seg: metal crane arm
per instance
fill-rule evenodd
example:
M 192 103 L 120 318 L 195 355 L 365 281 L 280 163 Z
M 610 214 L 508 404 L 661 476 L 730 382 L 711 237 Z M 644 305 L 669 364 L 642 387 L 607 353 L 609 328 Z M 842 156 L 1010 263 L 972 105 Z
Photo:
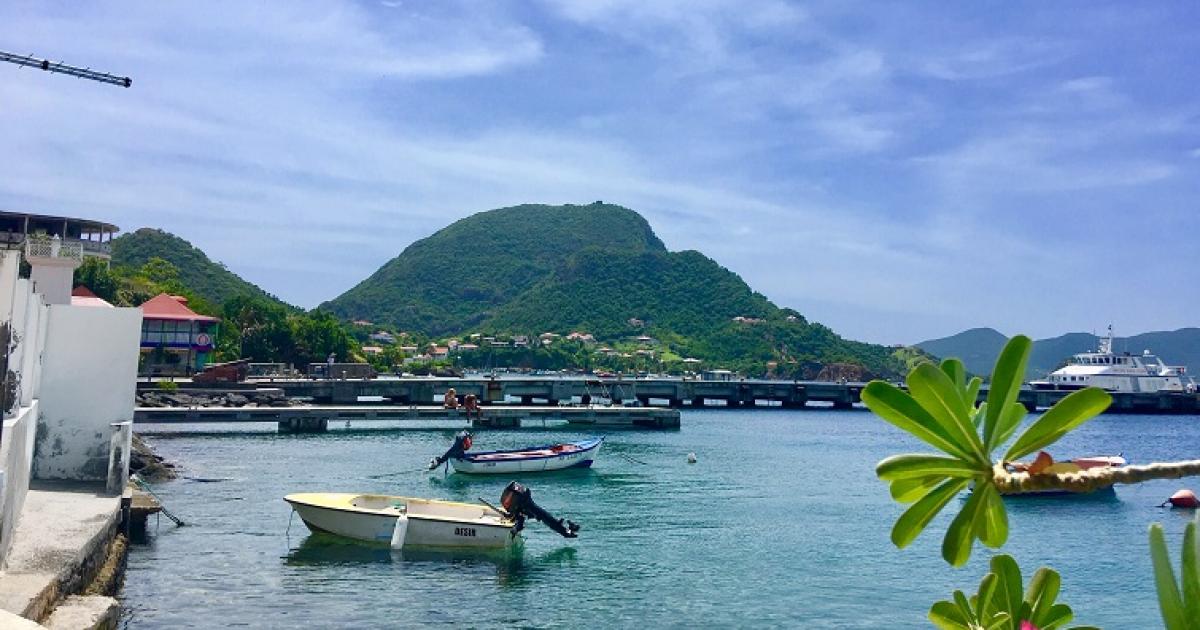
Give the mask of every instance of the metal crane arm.
M 24 56 L 0 51 L 0 61 L 4 61 L 18 65 L 32 67 L 54 73 L 60 73 L 81 78 L 122 86 L 127 88 L 131 86 L 131 78 L 94 71 L 86 68 L 81 68 L 58 62 L 52 62 L 48 60 L 36 58 L 30 55 Z

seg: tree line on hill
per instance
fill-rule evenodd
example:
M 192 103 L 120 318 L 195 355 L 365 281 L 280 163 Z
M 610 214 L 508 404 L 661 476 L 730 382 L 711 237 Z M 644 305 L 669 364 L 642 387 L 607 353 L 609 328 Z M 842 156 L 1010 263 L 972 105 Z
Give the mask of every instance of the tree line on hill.
M 99 297 L 117 306 L 138 306 L 160 293 L 185 297 L 189 308 L 197 313 L 220 318 L 215 353 L 216 362 L 248 357 L 258 362 L 288 363 L 300 367 L 312 362 L 323 362 L 331 352 L 341 360 L 352 360 L 360 354 L 357 343 L 340 321 L 331 314 L 319 311 L 305 312 L 270 298 L 263 292 L 234 294 L 219 304 L 182 282 L 179 268 L 163 258 L 152 257 L 139 267 L 110 265 L 98 258 L 87 258 L 75 272 L 75 284 L 85 286 Z

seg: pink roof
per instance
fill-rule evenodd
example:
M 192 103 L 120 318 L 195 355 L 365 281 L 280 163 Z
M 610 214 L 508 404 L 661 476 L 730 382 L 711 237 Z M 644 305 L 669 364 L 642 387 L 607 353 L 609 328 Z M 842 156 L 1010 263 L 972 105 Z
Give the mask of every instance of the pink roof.
M 95 295 L 90 289 L 83 285 L 79 285 L 72 290 L 71 297 L 71 306 L 78 306 L 101 307 L 113 308 L 111 304 Z
M 186 299 L 179 296 L 173 296 L 163 293 L 141 304 L 144 319 L 173 320 L 217 322 L 219 318 L 201 315 L 194 312 L 185 305 Z

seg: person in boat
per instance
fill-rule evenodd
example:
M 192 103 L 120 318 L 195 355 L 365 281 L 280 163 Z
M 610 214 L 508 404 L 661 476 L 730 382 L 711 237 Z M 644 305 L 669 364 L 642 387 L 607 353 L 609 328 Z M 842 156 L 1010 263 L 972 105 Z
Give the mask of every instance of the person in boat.
M 444 408 L 449 409 L 457 409 L 459 405 L 455 388 L 448 388 L 444 396 Z
M 463 403 L 463 407 L 466 411 L 467 419 L 471 419 L 473 412 L 477 418 L 482 418 L 482 410 L 478 403 L 478 400 L 476 395 L 472 393 L 464 396 Z

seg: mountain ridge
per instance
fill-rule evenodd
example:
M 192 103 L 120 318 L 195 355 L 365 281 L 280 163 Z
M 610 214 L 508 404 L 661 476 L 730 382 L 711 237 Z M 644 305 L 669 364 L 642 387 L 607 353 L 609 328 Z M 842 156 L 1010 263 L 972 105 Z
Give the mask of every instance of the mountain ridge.
M 1114 337 L 1113 351 L 1137 354 L 1149 349 L 1167 364 L 1186 366 L 1190 374 L 1196 374 L 1200 367 L 1200 327 L 1186 327 L 1171 331 L 1152 331 L 1126 337 Z M 959 357 L 971 372 L 985 375 L 990 373 L 996 357 L 1008 337 L 991 328 L 976 328 L 942 338 L 923 341 L 914 345 L 937 357 Z M 1035 340 L 1026 373 L 1026 380 L 1041 378 L 1058 367 L 1073 354 L 1096 350 L 1100 337 L 1090 333 L 1072 332 L 1054 337 Z M 989 331 L 995 335 L 985 335 L 977 331 Z M 1000 341 L 995 345 L 996 335 Z
M 246 280 L 220 263 L 210 259 L 205 252 L 179 236 L 158 228 L 143 227 L 119 236 L 112 241 L 112 263 L 119 267 L 138 269 L 154 258 L 160 258 L 172 264 L 178 271 L 180 282 L 207 300 L 218 306 L 235 296 L 244 295 L 265 299 L 292 309 L 296 308 L 253 283 Z
M 535 336 L 543 332 L 587 332 L 609 341 L 651 336 L 672 352 L 755 373 L 808 377 L 830 363 L 858 364 L 867 369 L 865 375 L 897 376 L 907 365 L 896 349 L 844 339 L 825 326 L 809 322 L 796 311 L 779 307 L 747 285 L 741 277 L 696 250 L 669 252 L 641 214 L 620 206 L 598 202 L 587 205 L 521 205 L 482 212 L 459 220 L 409 246 L 352 289 L 318 307 L 346 320 L 366 320 L 432 336 L 470 332 L 520 333 Z

